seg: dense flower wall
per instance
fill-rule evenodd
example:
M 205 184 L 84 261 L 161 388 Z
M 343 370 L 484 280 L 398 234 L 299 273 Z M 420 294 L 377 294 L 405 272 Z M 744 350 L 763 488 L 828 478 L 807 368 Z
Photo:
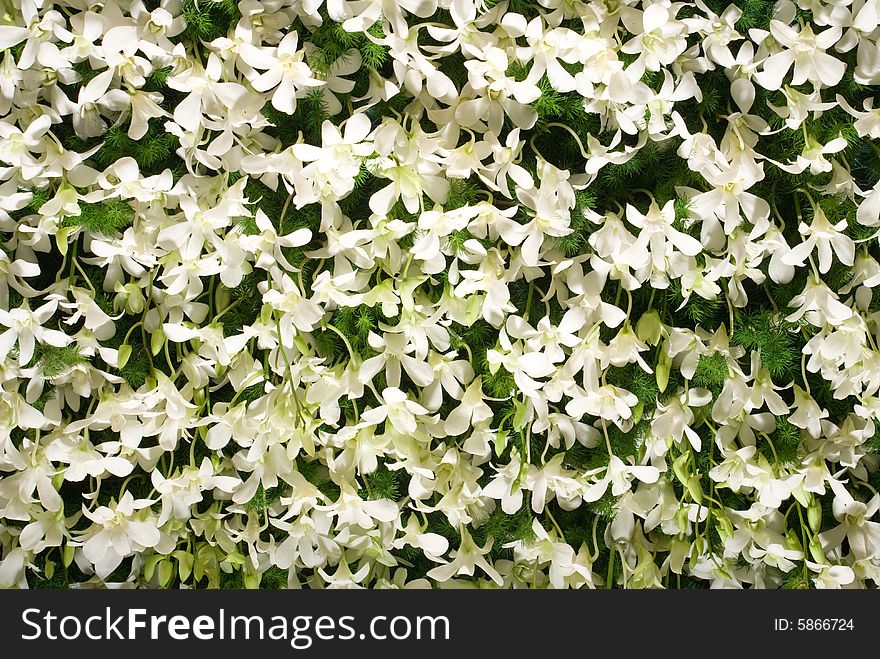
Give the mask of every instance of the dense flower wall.
M 880 3 L 876 0 L 723 1 L 611 0 L 3 0 L 0 38 L 0 587 L 579 588 L 865 588 L 880 581 L 879 495 L 880 285 L 880 109 L 873 108 L 880 76 Z

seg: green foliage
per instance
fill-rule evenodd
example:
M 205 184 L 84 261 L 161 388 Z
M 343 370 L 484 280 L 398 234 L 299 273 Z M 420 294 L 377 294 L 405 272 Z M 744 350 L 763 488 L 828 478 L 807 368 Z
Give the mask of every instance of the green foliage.
M 369 499 L 389 499 L 393 501 L 399 500 L 400 496 L 400 489 L 401 471 L 392 471 L 387 468 L 383 461 L 374 472 L 364 475 L 365 487 L 361 494 L 362 498 Z
M 260 483 L 252 499 L 245 504 L 245 509 L 255 511 L 261 514 L 266 512 L 273 502 L 277 501 L 282 493 L 279 487 L 267 489 L 266 491 Z
M 341 307 L 336 310 L 333 319 L 334 326 L 348 339 L 354 350 L 362 354 L 369 349 L 367 341 L 370 331 L 378 330 L 378 321 L 375 310 L 369 307 L 362 306 L 360 307 Z
M 630 391 L 636 395 L 640 403 L 644 405 L 645 411 L 649 411 L 655 407 L 658 393 L 658 388 L 655 373 L 646 373 L 638 364 L 632 363 L 620 368 L 610 367 L 606 372 L 606 381 L 610 383 Z
M 381 45 L 367 38 L 363 38 L 358 46 L 365 65 L 373 69 L 378 69 L 388 60 L 388 51 Z M 380 24 L 376 23 L 367 30 L 368 34 L 378 40 L 384 39 L 386 36 Z
M 444 210 L 451 210 L 475 203 L 479 200 L 480 186 L 474 179 L 452 179 L 450 182 L 450 188 L 446 203 L 444 205 Z
M 476 530 L 473 535 L 475 541 L 482 545 L 489 539 L 493 539 L 493 556 L 500 558 L 512 558 L 512 550 L 504 549 L 502 545 L 519 540 L 529 541 L 535 537 L 532 528 L 532 513 L 527 501 L 528 497 L 524 497 L 524 505 L 515 513 L 511 515 L 505 513 L 498 505 L 485 523 Z
M 736 24 L 737 31 L 746 31 L 753 28 L 769 29 L 769 24 L 773 14 L 773 4 L 764 0 L 737 0 L 733 3 L 743 11 L 742 15 L 740 19 Z M 724 8 L 723 3 L 717 1 L 709 4 L 718 8 L 714 10 L 720 15 Z
M 482 386 L 484 391 L 488 396 L 501 398 L 509 396 L 517 389 L 512 375 L 504 369 L 500 368 L 492 374 L 487 365 L 482 372 L 483 376 Z
M 133 389 L 137 389 L 143 385 L 152 372 L 152 365 L 148 351 L 138 342 L 133 345 L 133 351 L 128 361 L 122 369 L 119 369 L 119 373 Z
M 187 26 L 185 31 L 177 38 L 177 42 L 188 43 L 198 43 L 202 41 L 208 42 L 222 36 L 227 36 L 230 29 L 234 27 L 241 15 L 236 0 L 213 0 L 206 2 L 200 2 L 196 0 L 184 0 L 181 8 L 181 12 Z
M 86 362 L 85 357 L 80 354 L 76 346 L 71 346 L 57 347 L 47 344 L 41 344 L 37 363 L 44 377 L 51 379 L 60 375 L 70 368 Z
M 724 320 L 726 308 L 723 299 L 719 296 L 708 299 L 694 293 L 689 296 L 686 304 L 683 296 L 680 281 L 676 280 L 671 283 L 667 293 L 669 306 L 676 310 L 675 315 L 676 325 L 682 325 L 686 326 L 690 324 L 713 330 Z
M 132 224 L 134 216 L 134 210 L 128 202 L 112 199 L 97 203 L 79 203 L 80 215 L 65 216 L 61 226 L 78 226 L 93 234 L 98 234 L 108 236 L 114 236 Z
M 720 393 L 724 383 L 729 374 L 729 364 L 727 358 L 721 353 L 716 352 L 709 355 L 700 355 L 698 362 L 692 381 L 695 386 L 707 388 L 713 393 L 713 397 L 717 397 Z
M 271 565 L 266 571 L 262 573 L 260 587 L 262 589 L 274 590 L 287 588 L 288 580 L 288 571 Z
M 800 457 L 798 451 L 800 447 L 800 429 L 790 423 L 788 419 L 784 417 L 777 417 L 776 422 L 776 429 L 773 435 L 773 445 L 776 451 L 776 456 L 781 463 L 786 464 L 790 464 L 795 462 Z
M 769 311 L 758 311 L 750 313 L 741 313 L 737 318 L 737 323 L 731 338 L 732 343 L 739 345 L 749 350 L 758 350 L 762 366 L 766 368 L 774 380 L 784 380 L 792 375 L 800 358 L 800 352 L 791 332 L 798 327 Z
M 335 500 L 339 497 L 340 489 L 332 480 L 327 467 L 317 460 L 310 461 L 300 457 L 297 461 L 297 468 L 304 478 L 310 483 L 319 489 L 326 498 L 331 501 Z
M 326 21 L 310 33 L 309 40 L 315 47 L 310 56 L 309 63 L 313 70 L 325 75 L 329 74 L 332 65 L 339 60 L 349 60 L 356 56 L 360 57 L 364 65 L 373 69 L 380 69 L 387 59 L 388 53 L 384 46 L 376 43 L 363 34 L 346 31 L 341 24 L 331 21 Z M 377 22 L 368 29 L 368 34 L 379 41 L 384 38 L 381 23 Z
M 226 336 L 238 333 L 244 326 L 253 323 L 258 316 L 262 307 L 262 297 L 258 291 L 259 276 L 255 271 L 244 275 L 238 286 L 229 290 L 231 301 L 228 307 L 224 309 L 220 318 Z
M 93 156 L 101 166 L 108 167 L 124 157 L 132 157 L 136 160 L 143 175 L 156 174 L 167 168 L 169 158 L 178 145 L 177 137 L 172 134 L 164 131 L 158 121 L 154 119 L 150 122 L 148 131 L 144 137 L 139 140 L 134 140 L 127 135 L 128 125 L 113 126 L 103 135 L 103 147 Z
M 155 68 L 149 75 L 143 88 L 144 91 L 158 91 L 163 89 L 167 86 L 168 78 L 173 74 L 173 67 L 169 66 Z
M 597 501 L 589 503 L 588 506 L 591 511 L 595 515 L 601 519 L 609 521 L 615 517 L 617 510 L 617 505 L 618 497 L 616 497 L 608 490 Z

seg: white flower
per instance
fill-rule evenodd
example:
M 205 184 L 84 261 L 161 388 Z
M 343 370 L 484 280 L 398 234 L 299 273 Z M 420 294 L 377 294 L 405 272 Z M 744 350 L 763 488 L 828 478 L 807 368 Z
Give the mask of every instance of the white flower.
M 779 20 L 771 20 L 770 25 L 771 34 L 784 49 L 780 52 L 771 55 L 763 62 L 763 70 L 755 75 L 755 79 L 764 87 L 771 90 L 779 89 L 784 78 L 794 64 L 794 72 L 791 85 L 800 85 L 808 81 L 812 82 L 817 86 L 834 86 L 842 79 L 846 67 L 843 62 L 824 52 L 838 41 L 841 35 L 841 29 L 833 27 L 818 34 L 814 33 L 810 25 L 806 25 L 799 32 Z
M 566 412 L 573 416 L 580 418 L 587 414 L 611 421 L 618 425 L 632 417 L 632 409 L 637 404 L 638 399 L 633 393 L 613 385 L 606 384 L 594 390 L 588 390 L 581 396 L 572 399 L 566 406 Z
M 819 534 L 819 539 L 826 553 L 839 547 L 845 538 L 848 542 L 850 551 L 858 558 L 874 555 L 880 546 L 880 523 L 869 521 L 880 508 L 880 496 L 876 495 L 866 503 L 855 500 L 838 481 L 831 480 L 831 487 L 834 492 L 833 511 L 834 517 L 840 524 L 834 528 Z
M 359 112 L 346 120 L 344 134 L 328 120 L 322 126 L 322 144 L 320 148 L 304 143 L 294 144 L 292 148 L 293 154 L 302 161 L 311 163 L 302 169 L 294 181 L 297 186 L 297 204 L 302 205 L 322 200 L 338 200 L 352 192 L 364 158 L 373 153 L 373 145 L 366 140 L 371 128 L 369 117 Z M 310 184 L 300 188 L 299 182 Z
M 312 232 L 307 228 L 298 229 L 284 236 L 279 236 L 271 222 L 262 210 L 258 209 L 254 217 L 259 233 L 241 236 L 239 242 L 243 249 L 258 255 L 255 266 L 269 271 L 275 264 L 283 266 L 288 271 L 294 270 L 284 255 L 283 248 L 298 247 L 305 245 L 312 239 Z
M 168 544 L 174 542 L 157 528 L 156 518 L 149 513 L 149 507 L 153 502 L 147 499 L 136 499 L 127 491 L 118 502 L 113 501 L 107 506 L 101 506 L 92 511 L 83 506 L 83 515 L 92 522 L 92 526 L 79 534 L 75 546 L 81 547 L 82 554 L 100 578 L 104 579 L 119 566 L 123 559 L 134 553 L 150 548 L 156 548 L 161 552 L 170 551 Z
M 807 564 L 810 569 L 817 573 L 813 580 L 817 589 L 840 589 L 852 583 L 855 579 L 855 573 L 851 567 L 843 565 L 824 565 L 808 561 Z
M 482 489 L 482 495 L 500 501 L 502 510 L 507 514 L 514 514 L 522 507 L 523 499 L 523 491 L 519 483 L 521 468 L 520 458 L 512 457 L 510 462 L 502 468 L 498 472 L 488 485 Z
M 842 220 L 833 226 L 820 207 L 815 207 L 813 218 L 809 225 L 802 222 L 799 226 L 800 232 L 808 238 L 802 243 L 794 247 L 782 259 L 785 264 L 796 266 L 802 266 L 805 259 L 811 254 L 814 249 L 818 249 L 819 263 L 819 273 L 826 273 L 831 268 L 833 254 L 845 265 L 852 266 L 855 254 L 855 245 L 852 239 L 842 233 L 846 226 L 846 221 Z
M 649 484 L 657 481 L 660 473 L 658 468 L 651 466 L 628 465 L 616 456 L 612 455 L 603 477 L 586 488 L 583 494 L 584 501 L 596 501 L 604 495 L 610 484 L 612 496 L 619 496 L 630 490 L 632 480 L 636 479 Z
M 658 71 L 664 66 L 672 63 L 687 46 L 686 38 L 687 26 L 675 18 L 675 12 L 663 3 L 656 3 L 646 6 L 638 22 L 628 13 L 623 15 L 625 24 L 631 33 L 637 35 L 621 47 L 621 52 L 640 55 L 635 65 L 640 70 Z
M 321 308 L 316 304 L 304 296 L 292 278 L 285 273 L 276 278 L 274 283 L 280 286 L 280 290 L 266 286 L 263 295 L 263 302 L 269 305 L 274 309 L 283 313 L 285 322 L 281 323 L 282 335 L 285 341 L 292 344 L 292 332 L 289 326 L 293 326 L 302 331 L 309 331 L 313 329 L 323 315 Z
M 271 100 L 272 106 L 281 112 L 291 114 L 295 111 L 297 98 L 303 96 L 305 89 L 322 86 L 324 82 L 315 78 L 304 59 L 305 50 L 297 50 L 298 42 L 298 33 L 294 31 L 286 35 L 278 45 L 274 55 L 269 55 L 264 61 L 254 62 L 253 67 L 266 70 L 250 83 L 256 91 L 265 92 L 274 88 Z
M 57 347 L 67 346 L 73 340 L 61 331 L 42 327 L 55 313 L 58 305 L 56 301 L 49 301 L 32 311 L 26 306 L 10 310 L 0 309 L 0 324 L 8 328 L 0 334 L 0 359 L 5 360 L 13 346 L 18 342 L 18 363 L 22 366 L 26 365 L 32 358 L 37 343 L 44 343 Z
M 399 432 L 405 435 L 410 435 L 416 431 L 417 427 L 416 415 L 427 414 L 427 410 L 417 403 L 409 399 L 405 393 L 396 387 L 388 387 L 382 391 L 383 404 L 364 412 L 362 419 L 365 424 L 377 424 L 387 419 L 391 426 Z
M 428 572 L 428 576 L 442 583 L 456 576 L 463 575 L 474 576 L 475 571 L 478 567 L 500 587 L 503 583 L 503 578 L 484 557 L 490 550 L 494 541 L 491 538 L 483 548 L 478 547 L 465 527 L 460 527 L 459 531 L 461 539 L 460 546 L 454 552 L 454 557 L 452 561 L 443 565 L 434 568 Z
M 460 405 L 450 412 L 445 422 L 445 431 L 450 435 L 462 435 L 468 428 L 478 425 L 492 417 L 492 409 L 484 402 L 480 376 L 465 389 Z

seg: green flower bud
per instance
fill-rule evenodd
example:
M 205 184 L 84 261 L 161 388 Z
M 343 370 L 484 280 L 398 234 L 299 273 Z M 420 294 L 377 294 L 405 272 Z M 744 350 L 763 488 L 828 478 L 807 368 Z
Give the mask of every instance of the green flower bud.
M 186 582 L 193 570 L 194 558 L 192 554 L 182 551 L 176 551 L 174 554 L 178 561 L 178 571 L 181 582 Z
M 809 526 L 814 533 L 818 533 L 821 530 L 822 514 L 821 506 L 818 499 L 814 498 L 813 499 L 807 509 L 807 514 Z
M 640 340 L 653 346 L 657 345 L 662 337 L 664 329 L 659 314 L 656 310 L 652 309 L 641 315 L 636 326 L 636 335 Z
M 62 550 L 62 563 L 65 567 L 69 567 L 73 561 L 75 552 L 75 547 L 69 545 L 65 545 Z
M 218 313 L 229 306 L 231 299 L 231 291 L 225 286 L 222 285 L 217 287 L 215 294 L 215 311 Z
M 676 513 L 676 520 L 678 524 L 680 534 L 684 536 L 685 534 L 686 536 L 688 519 L 687 514 L 687 508 L 679 508 Z
M 161 327 L 155 329 L 151 335 L 151 353 L 155 356 L 161 351 L 166 339 L 164 332 Z
M 641 421 L 644 410 L 644 401 L 639 400 L 637 404 L 632 409 L 632 415 L 631 420 L 633 424 L 637 424 Z
M 662 349 L 659 351 L 657 364 L 655 368 L 655 377 L 660 393 L 664 393 L 668 385 L 672 360 L 667 354 L 665 350 Z
M 703 536 L 699 536 L 694 539 L 691 555 L 691 561 L 692 565 L 702 556 L 706 549 L 706 540 Z
M 813 536 L 810 540 L 809 545 L 809 552 L 813 559 L 817 563 L 824 564 L 828 563 L 817 537 Z
M 734 528 L 731 522 L 725 515 L 719 513 L 714 515 L 717 529 L 720 536 L 723 542 L 734 535 Z
M 688 479 L 686 486 L 688 491 L 693 499 L 697 504 L 701 504 L 704 498 L 699 474 L 695 474 Z
M 514 400 L 514 413 L 512 422 L 515 429 L 520 429 L 525 426 L 528 410 L 525 404 L 517 400 Z
M 668 385 L 670 371 L 670 367 L 664 363 L 659 363 L 655 370 L 655 376 L 659 392 L 664 393 Z
M 114 299 L 113 304 L 115 311 L 120 313 L 124 308 L 127 313 L 134 315 L 142 313 L 145 307 L 146 303 L 142 290 L 137 282 L 133 282 L 126 284 L 117 281 L 114 286 L 114 290 L 117 294 Z
M 128 344 L 124 344 L 119 347 L 118 352 L 118 368 L 120 369 L 124 368 L 128 361 L 132 353 L 132 346 Z
M 690 477 L 690 476 L 686 469 L 686 465 L 690 457 L 688 453 L 684 453 L 674 460 L 672 465 L 673 471 L 676 477 L 682 484 L 686 486 Z
M 170 559 L 171 558 L 166 558 L 159 563 L 159 580 L 160 586 L 164 587 L 170 584 L 174 576 L 174 565 Z
M 509 433 L 505 430 L 499 430 L 496 436 L 495 441 L 495 452 L 496 456 L 500 456 L 504 451 L 506 447 Z
M 788 549 L 800 551 L 804 551 L 802 546 L 797 532 L 793 529 L 787 529 L 785 536 L 785 545 Z
M 259 573 L 252 573 L 248 571 L 244 575 L 243 579 L 244 587 L 247 589 L 258 589 L 260 585 L 262 575 Z
M 674 574 L 681 574 L 683 569 L 683 565 L 688 555 L 690 548 L 690 544 L 684 535 L 680 535 L 673 538 L 671 542 L 669 555 L 670 563 L 670 568 Z
M 63 257 L 67 254 L 69 243 L 69 236 L 80 228 L 77 226 L 69 226 L 67 227 L 60 227 L 56 232 L 55 236 L 58 250 Z
M 269 325 L 271 323 L 273 314 L 273 309 L 269 304 L 264 304 L 261 308 L 260 317 L 261 323 L 265 325 Z

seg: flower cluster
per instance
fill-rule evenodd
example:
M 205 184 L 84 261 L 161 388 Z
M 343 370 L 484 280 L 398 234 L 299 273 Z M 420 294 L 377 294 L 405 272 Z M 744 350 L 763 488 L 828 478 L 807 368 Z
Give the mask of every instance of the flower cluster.
M 880 296 L 880 108 L 873 107 L 880 76 L 880 14 L 876 0 L 537 0 L 10 0 L 0 19 L 0 585 L 4 587 L 591 588 L 866 588 L 880 584 Z

